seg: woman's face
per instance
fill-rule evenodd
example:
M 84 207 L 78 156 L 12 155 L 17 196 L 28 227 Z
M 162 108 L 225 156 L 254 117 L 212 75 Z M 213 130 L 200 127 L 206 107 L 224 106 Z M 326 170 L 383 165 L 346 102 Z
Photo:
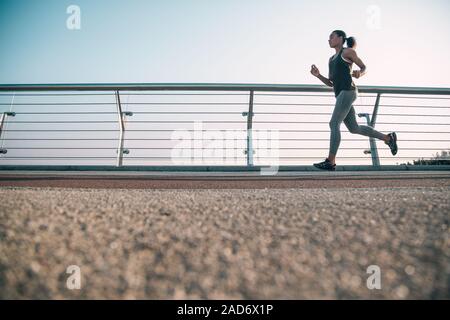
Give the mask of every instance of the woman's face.
M 342 44 L 342 37 L 340 37 L 334 32 L 330 34 L 329 39 L 328 41 L 331 48 L 335 48 L 337 46 Z

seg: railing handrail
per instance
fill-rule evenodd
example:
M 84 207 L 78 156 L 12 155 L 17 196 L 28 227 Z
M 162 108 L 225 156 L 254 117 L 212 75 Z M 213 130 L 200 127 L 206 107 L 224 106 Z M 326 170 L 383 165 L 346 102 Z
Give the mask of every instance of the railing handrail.
M 249 84 L 227 83 L 83 83 L 79 84 L 73 83 L 67 83 L 63 84 L 0 84 L 0 91 L 84 91 L 154 91 L 158 90 L 181 91 L 269 91 L 292 92 L 332 92 L 332 88 L 322 85 L 300 84 Z M 407 87 L 385 86 L 357 86 L 359 92 L 364 93 L 371 93 L 382 94 L 386 93 L 399 94 L 419 94 L 442 95 L 450 95 L 450 88 L 424 87 Z

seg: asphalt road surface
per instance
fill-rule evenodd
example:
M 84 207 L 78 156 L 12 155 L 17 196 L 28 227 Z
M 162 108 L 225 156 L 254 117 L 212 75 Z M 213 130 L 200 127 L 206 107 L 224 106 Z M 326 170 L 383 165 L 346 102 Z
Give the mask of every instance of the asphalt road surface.
M 381 298 L 404 299 L 419 298 L 430 299 L 449 298 L 450 273 L 449 242 L 450 182 L 444 178 L 405 186 L 384 181 L 384 186 L 368 187 L 369 181 L 355 189 L 348 181 L 327 181 L 320 185 L 273 188 L 236 188 L 202 189 L 108 188 L 110 181 L 103 180 L 103 189 L 98 185 L 87 188 L 25 187 L 12 185 L 0 187 L 0 298 L 67 299 L 75 298 L 156 299 L 296 299 L 313 298 L 338 299 Z M 71 264 L 80 267 L 80 289 L 68 289 L 67 279 L 73 275 L 65 273 Z M 379 266 L 381 289 L 368 289 L 368 266 Z

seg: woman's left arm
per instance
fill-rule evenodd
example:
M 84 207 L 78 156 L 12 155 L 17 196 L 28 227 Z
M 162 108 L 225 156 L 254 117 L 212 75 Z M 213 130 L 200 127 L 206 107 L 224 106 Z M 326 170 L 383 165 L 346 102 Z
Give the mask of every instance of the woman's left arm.
M 353 62 L 358 66 L 359 66 L 360 70 L 354 70 L 352 74 L 353 77 L 358 78 L 365 74 L 367 69 L 365 65 L 362 60 L 358 57 L 356 52 L 354 49 L 348 48 L 347 49 L 344 57 L 349 60 Z

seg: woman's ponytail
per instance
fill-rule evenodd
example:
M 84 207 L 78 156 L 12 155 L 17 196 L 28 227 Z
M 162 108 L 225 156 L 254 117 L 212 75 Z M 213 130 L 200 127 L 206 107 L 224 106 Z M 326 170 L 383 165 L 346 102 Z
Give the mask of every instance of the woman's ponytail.
M 356 45 L 356 39 L 353 37 L 347 37 L 349 38 L 345 38 L 346 44 L 347 42 L 347 47 L 350 48 L 354 48 Z

